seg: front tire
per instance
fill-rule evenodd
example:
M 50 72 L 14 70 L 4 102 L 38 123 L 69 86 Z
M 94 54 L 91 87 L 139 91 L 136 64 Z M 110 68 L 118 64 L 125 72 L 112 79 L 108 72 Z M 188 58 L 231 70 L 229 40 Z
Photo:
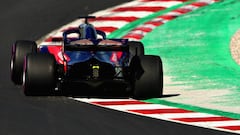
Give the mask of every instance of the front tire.
M 24 66 L 23 81 L 23 87 L 24 93 L 26 96 L 39 95 L 48 95 L 56 86 L 56 62 L 54 56 L 50 54 L 43 54 L 39 53 L 37 54 L 31 54 L 27 55 Z

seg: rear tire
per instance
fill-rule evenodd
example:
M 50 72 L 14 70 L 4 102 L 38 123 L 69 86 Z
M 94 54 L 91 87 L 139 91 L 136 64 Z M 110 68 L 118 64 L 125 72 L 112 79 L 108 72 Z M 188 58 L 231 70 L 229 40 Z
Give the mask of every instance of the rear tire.
M 22 83 L 23 67 L 24 63 L 24 59 L 27 54 L 32 53 L 36 53 L 37 51 L 37 45 L 34 41 L 18 40 L 20 41 L 16 41 L 12 46 L 12 53 L 10 65 L 11 75 L 11 80 L 17 85 L 21 85 Z
M 23 87 L 24 93 L 26 96 L 43 95 L 49 95 L 52 90 L 56 87 L 56 62 L 54 56 L 50 54 L 42 54 L 38 53 L 40 54 L 31 54 L 27 55 L 24 66 L 23 81 Z
M 143 56 L 144 54 L 144 47 L 142 43 L 137 41 L 129 41 L 128 44 L 129 45 L 130 59 L 134 56 L 136 55 L 139 56 Z
M 162 62 L 159 56 L 146 55 L 144 56 L 139 57 L 139 66 L 137 70 L 141 70 L 141 72 L 137 72 L 142 74 L 140 75 L 135 75 L 135 82 L 133 94 L 133 97 L 137 99 L 160 98 L 158 97 L 161 97 L 163 93 L 163 75 Z

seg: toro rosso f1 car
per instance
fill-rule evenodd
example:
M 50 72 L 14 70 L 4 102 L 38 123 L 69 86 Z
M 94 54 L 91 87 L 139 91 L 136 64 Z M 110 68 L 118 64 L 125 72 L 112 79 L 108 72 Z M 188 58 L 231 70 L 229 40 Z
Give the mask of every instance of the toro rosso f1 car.
M 137 98 L 153 98 L 162 96 L 163 84 L 163 76 L 162 63 L 159 56 L 147 55 L 144 54 L 144 45 L 140 42 L 132 41 L 128 41 L 128 39 L 107 39 L 106 34 L 102 31 L 95 29 L 93 25 L 88 22 L 88 18 L 95 18 L 91 16 L 83 17 L 86 21 L 77 28 L 72 28 L 64 31 L 62 38 L 51 39 L 52 43 L 61 41 L 61 45 L 37 45 L 35 41 L 20 40 L 15 42 L 12 47 L 11 66 L 11 80 L 17 85 L 22 85 L 24 93 L 27 96 L 37 95 L 41 93 L 49 93 L 57 91 L 72 91 L 72 90 L 84 93 L 83 96 L 91 96 L 92 93 L 124 93 L 130 97 Z

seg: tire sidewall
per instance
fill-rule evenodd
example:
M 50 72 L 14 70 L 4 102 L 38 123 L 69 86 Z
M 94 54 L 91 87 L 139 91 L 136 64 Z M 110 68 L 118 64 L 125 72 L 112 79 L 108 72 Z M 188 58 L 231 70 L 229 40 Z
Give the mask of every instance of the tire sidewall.
M 143 71 L 139 72 L 143 74 L 135 76 L 134 89 L 133 94 L 134 98 L 142 99 L 151 98 L 158 98 L 162 96 L 163 90 L 163 77 L 162 62 L 159 56 L 148 55 L 144 55 L 139 57 L 139 63 L 137 71 L 141 70 Z
M 18 41 L 16 41 L 12 46 L 12 53 L 10 62 L 11 80 L 17 85 L 21 85 L 22 83 L 22 78 L 24 62 L 25 56 L 30 53 L 37 53 L 37 45 L 34 41 L 20 40 Z
M 48 95 L 52 92 L 56 85 L 56 62 L 54 56 L 50 54 L 44 54 L 38 53 L 36 54 L 28 54 L 25 60 L 24 77 L 23 90 L 25 95 L 27 96 L 44 95 Z

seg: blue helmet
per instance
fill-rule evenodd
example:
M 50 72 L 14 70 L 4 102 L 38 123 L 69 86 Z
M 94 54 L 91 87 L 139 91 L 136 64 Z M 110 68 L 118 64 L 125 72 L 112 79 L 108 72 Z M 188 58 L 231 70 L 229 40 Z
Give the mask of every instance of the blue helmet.
M 79 27 L 80 34 L 80 38 L 85 39 L 97 39 L 97 32 L 93 25 L 91 24 L 87 24 L 89 23 L 85 24 L 81 24 Z

